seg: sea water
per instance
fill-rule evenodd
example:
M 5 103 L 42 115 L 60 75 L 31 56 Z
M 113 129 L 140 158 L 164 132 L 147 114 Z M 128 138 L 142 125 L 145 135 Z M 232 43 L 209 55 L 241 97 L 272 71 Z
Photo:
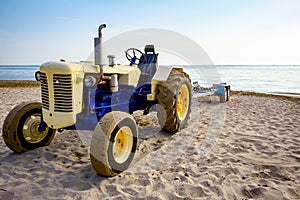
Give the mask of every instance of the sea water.
M 228 65 L 202 66 L 188 66 L 182 66 L 187 72 L 193 82 L 198 81 L 199 84 L 204 87 L 211 87 L 215 83 L 225 82 L 231 85 L 232 90 L 237 90 L 273 93 L 289 93 L 300 94 L 300 65 Z M 39 65 L 0 65 L 0 80 L 35 80 L 34 76 L 35 72 L 39 70 Z
M 216 66 L 183 66 L 190 75 L 192 81 L 198 81 L 203 87 L 208 87 L 214 83 L 225 82 L 231 86 L 232 90 L 252 91 L 257 92 L 271 93 L 300 94 L 300 65 L 232 65 L 218 65 Z
M 35 72 L 39 70 L 39 66 L 37 65 L 0 65 L 0 80 L 35 80 Z

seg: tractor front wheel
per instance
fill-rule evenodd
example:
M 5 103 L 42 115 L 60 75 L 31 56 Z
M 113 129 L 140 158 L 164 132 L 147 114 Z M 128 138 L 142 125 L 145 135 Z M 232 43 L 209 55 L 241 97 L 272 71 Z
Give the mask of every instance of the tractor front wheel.
M 39 102 L 26 102 L 17 106 L 13 109 L 11 111 L 6 118 L 3 125 L 3 138 L 7 146 L 12 150 L 17 153 L 21 153 L 27 151 L 50 144 L 53 139 L 55 134 L 55 130 L 48 127 L 43 127 L 43 130 L 40 130 L 40 126 L 42 117 L 42 104 Z
M 122 112 L 118 111 L 112 111 L 104 116 L 97 125 L 95 129 L 91 143 L 91 147 L 90 152 L 91 163 L 94 169 L 99 175 L 106 176 L 114 176 L 123 171 L 127 169 L 133 159 L 136 150 L 137 144 L 137 135 L 138 133 L 136 124 L 132 116 L 127 113 Z

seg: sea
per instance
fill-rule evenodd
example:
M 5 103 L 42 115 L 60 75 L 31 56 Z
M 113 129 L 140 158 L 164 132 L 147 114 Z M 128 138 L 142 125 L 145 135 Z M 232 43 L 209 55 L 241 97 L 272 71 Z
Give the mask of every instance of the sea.
M 202 66 L 204 65 L 192 66 L 184 65 L 183 67 L 190 76 L 192 82 L 197 82 L 203 87 L 210 88 L 213 84 L 224 83 L 230 85 L 232 90 L 251 91 L 255 92 L 293 94 L 300 95 L 300 65 L 218 65 Z M 35 72 L 39 70 L 39 65 L 0 65 L 0 80 L 35 80 L 34 76 Z

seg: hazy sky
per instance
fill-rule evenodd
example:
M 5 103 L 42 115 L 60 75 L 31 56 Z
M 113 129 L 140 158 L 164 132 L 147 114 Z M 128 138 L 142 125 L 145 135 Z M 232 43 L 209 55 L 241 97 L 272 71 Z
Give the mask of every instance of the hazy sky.
M 120 1 L 109 0 L 105 1 L 95 0 L 0 0 L 0 64 L 40 64 L 45 61 L 56 60 L 63 58 L 74 61 L 85 60 L 93 50 L 93 39 L 97 34 L 98 25 L 105 23 L 109 26 L 105 32 L 105 40 L 110 38 L 126 31 L 142 28 L 156 28 L 172 30 L 185 35 L 199 44 L 207 53 L 216 64 L 300 64 L 300 1 L 296 0 L 204 0 L 185 1 L 173 0 L 150 0 L 146 1 L 142 0 Z M 173 65 L 172 60 L 163 61 Z

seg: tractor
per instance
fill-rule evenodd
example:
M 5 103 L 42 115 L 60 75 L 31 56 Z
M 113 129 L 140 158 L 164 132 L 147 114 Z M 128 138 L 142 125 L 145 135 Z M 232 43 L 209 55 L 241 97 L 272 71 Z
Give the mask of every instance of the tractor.
M 35 74 L 35 79 L 41 83 L 41 102 L 25 102 L 13 108 L 5 119 L 3 126 L 3 138 L 7 146 L 16 153 L 20 153 L 51 144 L 56 131 L 71 130 L 88 130 L 93 132 L 90 148 L 90 158 L 93 169 L 101 176 L 114 176 L 126 170 L 132 161 L 138 145 L 138 129 L 135 121 L 131 114 L 135 111 L 140 110 L 146 115 L 155 107 L 159 123 L 164 131 L 174 133 L 186 126 L 188 121 L 191 108 L 192 91 L 191 80 L 181 67 L 158 66 L 158 55 L 155 51 L 154 45 L 145 45 L 144 52 L 135 48 L 130 48 L 124 53 L 130 64 L 123 66 L 115 63 L 114 56 L 108 56 L 108 64 L 106 64 L 103 47 L 102 29 L 106 28 L 106 24 L 101 24 L 98 30 L 98 37 L 94 38 L 94 61 L 68 62 L 64 60 L 43 63 Z

